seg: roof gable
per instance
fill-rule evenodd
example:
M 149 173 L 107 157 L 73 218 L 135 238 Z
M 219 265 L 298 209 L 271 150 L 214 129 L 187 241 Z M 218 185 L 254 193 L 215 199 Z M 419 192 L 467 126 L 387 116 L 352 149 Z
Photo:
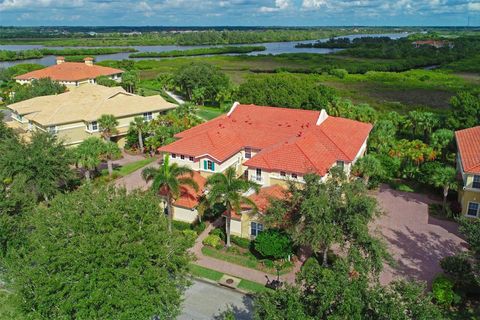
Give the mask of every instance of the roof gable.
M 466 173 L 480 174 L 480 126 L 471 128 L 457 131 L 456 130 L 455 135 L 463 169 Z

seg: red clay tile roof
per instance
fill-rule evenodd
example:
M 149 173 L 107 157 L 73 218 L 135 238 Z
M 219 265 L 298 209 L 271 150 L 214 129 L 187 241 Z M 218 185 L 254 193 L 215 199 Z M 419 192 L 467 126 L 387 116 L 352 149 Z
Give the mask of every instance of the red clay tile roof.
M 100 76 L 106 76 L 125 72 L 121 70 L 113 68 L 94 65 L 90 66 L 84 63 L 70 62 L 65 62 L 60 64 L 47 67 L 43 69 L 32 71 L 22 75 L 16 76 L 15 79 L 22 80 L 29 80 L 34 79 L 49 78 L 55 81 L 77 81 L 89 79 L 94 79 Z
M 175 135 L 179 140 L 159 149 L 160 152 L 176 153 L 196 157 L 208 155 L 219 162 L 223 162 L 246 147 L 262 150 L 244 165 L 268 170 L 285 171 L 299 173 L 316 172 L 323 175 L 338 160 L 349 162 L 353 160 L 369 135 L 372 125 L 352 120 L 334 117 L 329 117 L 318 126 L 317 121 L 320 116 L 320 111 L 303 110 L 249 105 L 238 105 L 230 115 L 225 115 Z
M 258 194 L 253 194 L 248 197 L 251 200 L 256 204 L 259 213 L 265 213 L 265 211 L 268 207 L 271 199 L 285 199 L 287 190 L 283 187 L 279 185 L 271 185 L 273 186 L 265 187 L 261 188 Z M 237 220 L 242 217 L 234 211 L 232 213 L 232 218 Z M 248 210 L 250 207 L 245 205 L 242 209 Z
M 173 204 L 180 207 L 191 209 L 195 208 L 198 205 L 200 196 L 203 194 L 206 182 L 206 178 L 202 177 L 199 172 L 193 171 L 193 175 L 191 177 L 188 173 L 182 177 L 190 177 L 197 183 L 198 187 L 198 191 L 195 191 L 191 186 L 187 185 L 182 185 L 180 188 L 180 196 L 175 200 Z
M 475 127 L 457 131 L 455 133 L 456 139 L 459 152 L 464 172 L 468 173 L 479 174 L 480 172 L 480 126 Z

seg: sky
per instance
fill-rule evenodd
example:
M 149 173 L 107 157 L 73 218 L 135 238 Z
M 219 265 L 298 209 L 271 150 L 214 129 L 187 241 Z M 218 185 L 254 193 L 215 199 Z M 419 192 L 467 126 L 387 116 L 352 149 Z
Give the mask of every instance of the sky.
M 19 26 L 121 26 L 243 26 L 349 26 L 360 25 L 383 26 L 466 26 L 469 18 L 471 26 L 480 26 L 480 0 L 218 0 L 148 0 L 142 1 L 120 0 L 0 0 L 0 25 Z

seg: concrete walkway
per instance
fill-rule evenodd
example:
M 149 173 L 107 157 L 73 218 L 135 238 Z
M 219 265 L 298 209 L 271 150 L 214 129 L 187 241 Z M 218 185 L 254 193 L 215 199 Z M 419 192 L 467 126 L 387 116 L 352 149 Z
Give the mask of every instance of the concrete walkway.
M 157 167 L 159 166 L 158 161 L 154 161 L 154 162 L 128 175 L 118 179 L 114 182 L 117 187 L 123 187 L 129 192 L 135 189 L 147 190 L 148 188 L 151 184 L 151 182 L 147 183 L 143 179 L 141 175 L 142 172 L 144 168 L 149 167 Z
M 208 225 L 206 229 L 202 232 L 196 240 L 194 245 L 190 250 L 196 257 L 197 259 L 194 263 L 203 267 L 211 269 L 237 277 L 259 283 L 266 284 L 267 280 L 266 276 L 270 277 L 270 280 L 276 279 L 276 275 L 269 274 L 261 271 L 245 267 L 235 264 L 207 256 L 204 255 L 201 250 L 203 246 L 202 242 L 214 228 L 220 224 L 221 219 L 219 219 L 215 222 Z M 293 284 L 295 280 L 295 273 L 298 272 L 302 264 L 302 262 L 297 261 L 293 269 L 290 273 L 280 276 L 281 281 Z

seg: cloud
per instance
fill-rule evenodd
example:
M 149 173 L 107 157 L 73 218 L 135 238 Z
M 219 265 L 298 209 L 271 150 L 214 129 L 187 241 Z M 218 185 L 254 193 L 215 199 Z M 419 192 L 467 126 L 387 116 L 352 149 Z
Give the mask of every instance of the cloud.
M 258 11 L 264 13 L 272 12 L 276 12 L 281 10 L 285 10 L 289 8 L 291 5 L 290 1 L 288 0 L 275 0 L 274 6 L 264 6 L 260 7 Z

